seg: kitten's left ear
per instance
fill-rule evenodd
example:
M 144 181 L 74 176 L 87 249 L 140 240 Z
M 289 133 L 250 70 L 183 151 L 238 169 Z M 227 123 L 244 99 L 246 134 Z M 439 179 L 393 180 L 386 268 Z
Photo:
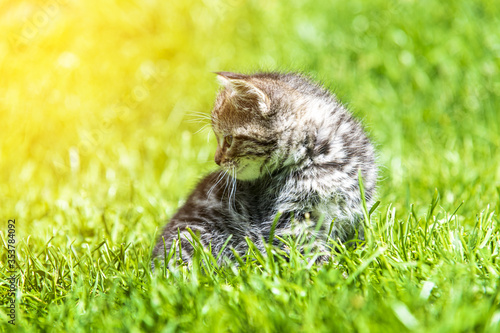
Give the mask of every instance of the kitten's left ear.
M 237 105 L 245 109 L 250 105 L 257 105 L 261 113 L 265 115 L 269 112 L 270 104 L 269 98 L 264 92 L 249 81 L 249 77 L 245 75 L 228 72 L 216 72 L 219 83 L 229 90 Z

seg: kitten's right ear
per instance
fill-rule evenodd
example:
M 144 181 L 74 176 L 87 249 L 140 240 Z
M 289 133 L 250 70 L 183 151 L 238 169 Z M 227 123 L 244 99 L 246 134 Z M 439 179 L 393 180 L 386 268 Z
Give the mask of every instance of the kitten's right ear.
M 269 111 L 270 100 L 264 92 L 249 81 L 246 75 L 228 72 L 216 72 L 218 82 L 230 92 L 231 96 L 236 104 L 236 106 L 245 109 L 252 105 L 257 105 L 260 112 L 265 116 Z

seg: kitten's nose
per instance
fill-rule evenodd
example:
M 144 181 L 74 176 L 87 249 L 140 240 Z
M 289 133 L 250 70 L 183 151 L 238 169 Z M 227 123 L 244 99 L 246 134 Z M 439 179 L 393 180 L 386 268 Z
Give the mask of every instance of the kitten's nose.
M 220 166 L 222 159 L 222 154 L 220 150 L 218 148 L 215 154 L 215 158 L 214 159 L 216 164 Z

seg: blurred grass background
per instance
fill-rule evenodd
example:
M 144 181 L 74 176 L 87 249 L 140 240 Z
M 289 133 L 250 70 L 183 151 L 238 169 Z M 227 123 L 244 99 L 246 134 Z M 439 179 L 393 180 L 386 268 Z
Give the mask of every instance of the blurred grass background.
M 259 70 L 301 71 L 324 83 L 362 119 L 378 148 L 381 173 L 379 192 L 382 207 L 392 206 L 406 212 L 413 203 L 419 212 L 424 211 L 436 187 L 441 194 L 441 207 L 452 212 L 464 201 L 457 214 L 462 221 L 471 219 L 489 205 L 498 210 L 500 123 L 500 6 L 493 1 L 341 1 L 244 1 L 240 0 L 98 1 L 51 0 L 47 1 L 4 1 L 0 3 L 0 217 L 6 221 L 16 217 L 18 240 L 35 250 L 43 248 L 50 239 L 54 247 L 95 245 L 105 238 L 118 245 L 131 243 L 151 246 L 155 233 L 174 212 L 203 174 L 214 169 L 215 140 L 207 141 L 207 130 L 196 133 L 202 126 L 192 113 L 209 113 L 218 88 L 212 71 L 249 72 Z

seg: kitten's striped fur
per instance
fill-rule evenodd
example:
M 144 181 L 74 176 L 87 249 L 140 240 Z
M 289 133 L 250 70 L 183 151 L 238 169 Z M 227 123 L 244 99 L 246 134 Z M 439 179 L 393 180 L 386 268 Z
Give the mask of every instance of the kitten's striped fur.
M 218 143 L 215 160 L 221 167 L 219 171 L 211 173 L 200 182 L 188 199 L 166 226 L 153 252 L 153 257 L 164 262 L 164 243 L 168 250 L 180 233 L 183 259 L 189 262 L 192 254 L 192 247 L 185 237 L 190 238 L 187 227 L 199 234 L 203 245 L 210 246 L 215 257 L 228 237 L 233 235 L 221 257 L 232 257 L 231 247 L 242 255 L 246 250 L 246 235 L 260 248 L 268 239 L 273 221 L 278 212 L 282 212 L 275 234 L 279 235 L 295 232 L 291 225 L 301 228 L 315 228 L 306 225 L 306 215 L 314 222 L 323 217 L 325 222 L 322 229 L 325 236 L 333 219 L 334 225 L 331 237 L 349 240 L 361 226 L 362 211 L 358 181 L 358 168 L 364 180 L 367 203 L 371 206 L 376 184 L 377 172 L 373 148 L 360 125 L 330 92 L 301 75 L 296 74 L 262 73 L 248 75 L 220 72 L 218 78 L 223 87 L 216 100 L 212 115 L 212 124 Z

